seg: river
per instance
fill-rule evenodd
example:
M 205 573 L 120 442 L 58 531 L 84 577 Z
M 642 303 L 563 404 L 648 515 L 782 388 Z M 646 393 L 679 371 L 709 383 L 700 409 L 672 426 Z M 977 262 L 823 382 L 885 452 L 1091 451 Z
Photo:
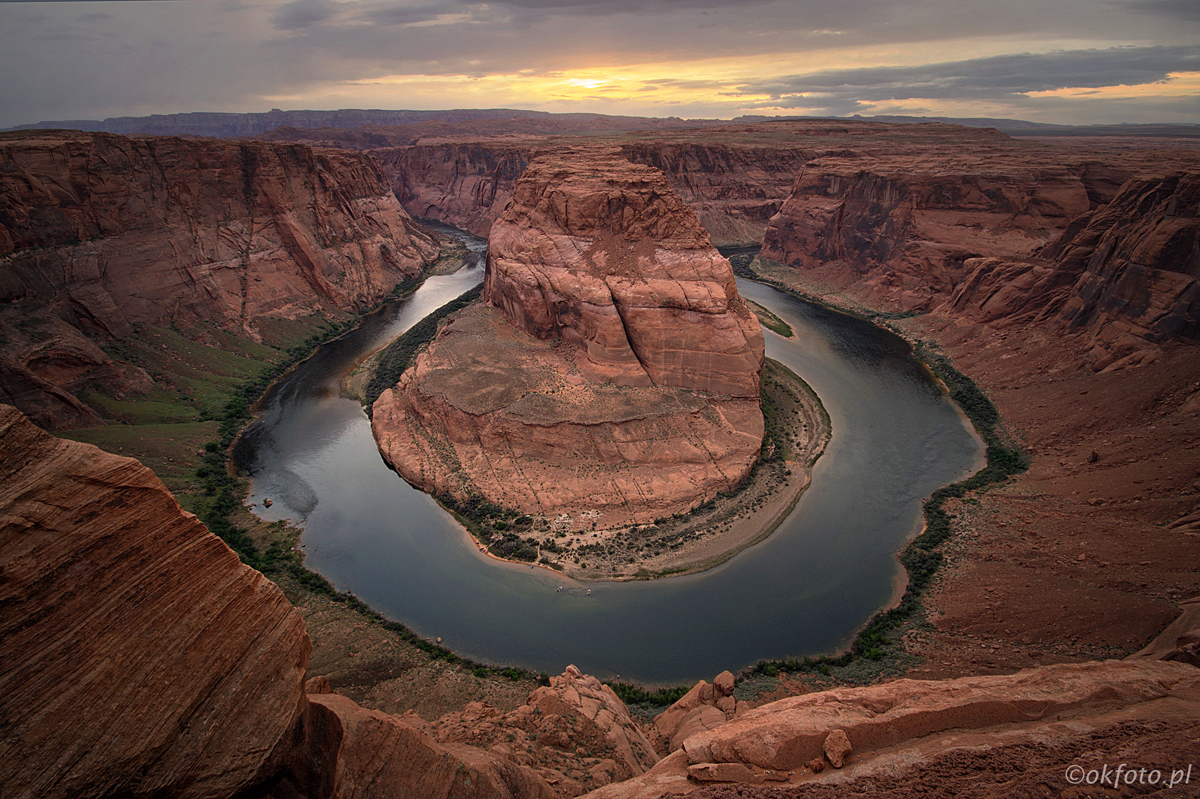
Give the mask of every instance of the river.
M 846 645 L 860 626 L 892 598 L 903 572 L 894 555 L 920 527 L 922 497 L 981 466 L 982 444 L 900 338 L 865 322 L 794 298 L 760 284 L 738 280 L 742 295 L 771 309 L 797 331 L 791 340 L 766 332 L 767 354 L 802 376 L 820 396 L 832 420 L 833 436 L 795 510 L 771 537 L 707 573 L 647 582 L 581 584 L 544 569 L 499 562 L 482 555 L 458 525 L 429 496 L 409 486 L 386 466 L 376 449 L 363 408 L 339 393 L 339 380 L 358 360 L 482 279 L 481 241 L 473 240 L 473 262 L 455 275 L 430 277 L 415 294 L 368 317 L 358 329 L 323 347 L 273 388 L 262 401 L 259 415 L 235 448 L 234 459 L 251 480 L 251 501 L 260 517 L 302 525 L 306 565 L 386 615 L 477 660 L 560 673 L 569 662 L 596 676 L 656 684 L 678 684 L 741 668 L 762 659 L 830 652 Z

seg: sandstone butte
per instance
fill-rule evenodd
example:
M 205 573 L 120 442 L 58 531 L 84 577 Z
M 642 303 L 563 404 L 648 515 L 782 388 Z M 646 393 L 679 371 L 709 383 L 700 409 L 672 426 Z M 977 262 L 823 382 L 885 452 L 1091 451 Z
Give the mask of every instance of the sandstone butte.
M 102 382 L 120 394 L 143 395 L 153 384 L 138 368 L 114 361 L 92 339 L 120 338 L 147 324 L 190 326 L 206 322 L 255 340 L 264 317 L 293 319 L 325 310 L 361 311 L 381 301 L 403 279 L 416 277 L 438 254 L 438 244 L 401 208 L 376 161 L 361 154 L 279 144 L 51 131 L 0 133 L 0 330 L 7 342 L 0 360 L 0 396 L 51 429 L 97 423 L 97 416 L 73 394 L 90 382 Z M 43 335 L 31 338 L 26 327 L 35 316 L 41 322 Z
M 739 295 L 729 263 L 712 248 L 709 237 L 658 170 L 632 164 L 613 151 L 559 151 L 531 163 L 515 188 L 512 203 L 491 228 L 483 304 L 467 310 L 450 321 L 395 387 L 382 393 L 373 408 L 372 430 L 384 456 L 410 483 L 463 501 L 476 493 L 494 504 L 554 518 L 563 513 L 601 528 L 646 521 L 685 510 L 739 483 L 756 460 L 764 431 L 758 391 L 765 343 L 758 322 Z

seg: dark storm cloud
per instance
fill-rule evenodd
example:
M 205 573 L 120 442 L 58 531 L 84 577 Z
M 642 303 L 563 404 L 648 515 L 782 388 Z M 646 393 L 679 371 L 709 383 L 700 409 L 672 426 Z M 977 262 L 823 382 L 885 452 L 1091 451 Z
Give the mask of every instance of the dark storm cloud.
M 1140 0 L 1124 7 L 1134 11 L 1186 21 L 1200 21 L 1200 3 L 1195 0 Z
M 1163 80 L 1172 72 L 1200 71 L 1200 47 L 1180 46 L 1061 51 L 1042 54 L 1017 54 L 911 67 L 879 67 L 826 71 L 746 84 L 739 87 L 745 94 L 767 94 L 786 107 L 807 107 L 921 98 L 930 99 L 997 100 L 1034 92 L 1071 88 L 1095 88 L 1152 83 Z
M 333 17 L 336 12 L 334 5 L 328 0 L 292 0 L 279 7 L 272 18 L 273 26 L 279 30 L 295 30 L 304 29 L 326 21 Z

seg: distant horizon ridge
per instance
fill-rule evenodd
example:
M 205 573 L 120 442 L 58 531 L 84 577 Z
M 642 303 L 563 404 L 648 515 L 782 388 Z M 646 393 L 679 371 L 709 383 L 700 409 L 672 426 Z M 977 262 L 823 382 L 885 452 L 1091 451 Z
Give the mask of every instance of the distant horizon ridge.
M 1132 122 L 1079 125 L 1039 122 L 1006 118 L 887 115 L 863 116 L 743 115 L 729 119 L 636 116 L 585 112 L 554 112 L 512 108 L 465 109 L 348 109 L 326 110 L 272 108 L 264 112 L 194 111 L 136 116 L 41 121 L 5 128 L 3 132 L 57 129 L 67 129 L 123 135 L 188 135 L 224 138 L 256 136 L 283 127 L 306 129 L 325 128 L 351 129 L 369 125 L 405 125 L 436 120 L 452 124 L 479 120 L 540 119 L 563 121 L 604 119 L 622 123 L 616 127 L 633 130 L 638 122 L 656 123 L 653 127 L 674 128 L 777 121 L 830 119 L 871 121 L 901 124 L 939 123 L 973 127 L 992 127 L 1011 135 L 1050 135 L 1062 133 L 1081 135 L 1116 135 L 1134 133 L 1145 136 L 1176 137 L 1200 137 L 1200 125 L 1183 123 Z

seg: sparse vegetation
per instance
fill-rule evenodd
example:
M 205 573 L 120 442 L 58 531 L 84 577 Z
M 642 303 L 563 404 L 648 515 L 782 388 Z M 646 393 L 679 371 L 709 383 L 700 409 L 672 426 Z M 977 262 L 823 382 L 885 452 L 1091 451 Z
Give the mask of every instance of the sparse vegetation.
M 925 529 L 898 556 L 908 575 L 908 585 L 898 605 L 875 615 L 857 635 L 847 650 L 839 655 L 761 661 L 746 671 L 747 676 L 758 674 L 774 677 L 781 672 L 798 672 L 828 676 L 837 668 L 836 677 L 845 681 L 860 682 L 876 678 L 886 666 L 885 658 L 894 669 L 900 667 L 903 656 L 899 648 L 899 638 L 903 628 L 917 620 L 923 607 L 921 599 L 940 568 L 944 557 L 937 548 L 951 536 L 950 516 L 944 509 L 945 502 L 1003 481 L 1026 470 L 1030 462 L 1025 452 L 1006 443 L 1000 428 L 1000 416 L 993 403 L 971 379 L 954 368 L 947 358 L 918 342 L 913 351 L 947 388 L 950 396 L 963 410 L 986 445 L 986 466 L 970 477 L 936 490 L 924 503 Z M 813 302 L 801 293 L 772 281 L 764 281 L 781 291 Z M 862 314 L 836 309 L 863 318 Z
M 443 306 L 414 325 L 381 353 L 375 372 L 367 386 L 364 401 L 368 411 L 382 392 L 395 385 L 416 356 L 434 337 L 444 319 L 478 299 L 482 291 L 482 286 L 478 286 Z

